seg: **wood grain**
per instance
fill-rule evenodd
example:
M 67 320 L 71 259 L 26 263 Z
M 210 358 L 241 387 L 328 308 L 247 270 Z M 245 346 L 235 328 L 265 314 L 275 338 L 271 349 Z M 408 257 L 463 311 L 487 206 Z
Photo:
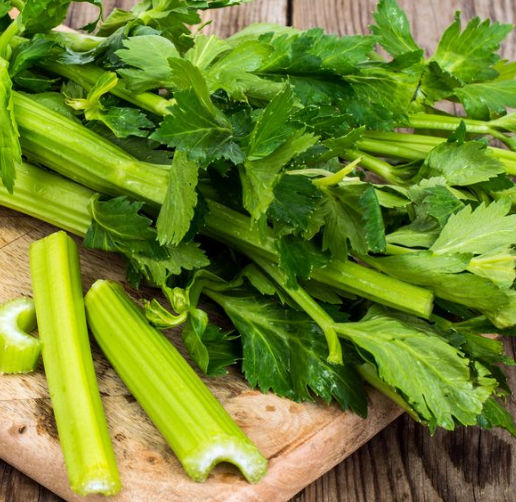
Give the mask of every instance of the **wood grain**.
M 438 431 L 434 437 L 404 415 L 348 458 L 297 495 L 291 502 L 472 502 L 515 502 L 514 483 L 516 476 L 516 441 L 506 433 L 498 431 L 489 432 L 472 429 L 462 429 L 452 432 Z M 287 22 L 291 20 L 299 28 L 321 26 L 334 33 L 345 34 L 366 32 L 376 0 L 291 0 L 290 5 L 280 0 L 257 0 L 252 4 L 215 14 L 216 21 L 207 30 L 217 30 L 224 35 L 234 31 L 251 21 Z M 511 23 L 516 22 L 516 8 L 514 0 L 429 0 L 425 2 L 398 0 L 409 16 L 415 37 L 428 51 L 433 49 L 441 32 L 451 21 L 454 10 L 462 10 L 466 19 L 476 15 Z M 0 502 L 61 502 L 59 498 L 7 464 L 0 462 Z M 75 4 L 68 19 L 72 26 L 80 26 L 93 15 L 85 4 Z M 516 60 L 516 34 L 512 33 L 503 48 L 504 57 Z M 104 1 L 107 10 L 114 4 L 128 9 L 133 0 Z M 516 357 L 515 340 L 506 340 L 508 353 Z M 27 219 L 20 218 L 18 233 L 29 231 Z M 514 371 L 509 371 L 510 386 L 516 389 L 516 376 Z M 511 398 L 508 409 L 516 416 L 516 402 Z
M 515 23 L 516 17 L 516 10 L 514 0 L 430 0 L 424 1 L 398 0 L 399 5 L 405 10 L 410 22 L 414 38 L 428 53 L 434 50 L 442 33 L 452 22 L 455 11 L 462 11 L 463 24 L 473 17 L 478 16 L 482 19 L 488 18 L 505 23 Z M 324 27 L 328 32 L 342 35 L 368 32 L 368 26 L 373 22 L 372 13 L 375 9 L 377 0 L 362 0 L 358 1 L 342 0 L 292 0 L 292 17 L 294 26 L 304 29 L 315 27 Z M 503 47 L 502 52 L 505 58 L 516 59 L 516 31 L 512 31 Z

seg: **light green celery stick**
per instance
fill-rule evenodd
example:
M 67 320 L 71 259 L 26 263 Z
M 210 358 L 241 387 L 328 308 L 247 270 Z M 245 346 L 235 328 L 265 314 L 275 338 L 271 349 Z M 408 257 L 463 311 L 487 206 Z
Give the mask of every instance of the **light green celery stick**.
M 17 177 L 16 188 L 11 195 L 0 183 L 0 205 L 16 210 L 52 224 L 77 235 L 84 236 L 91 224 L 91 216 L 87 208 L 89 200 L 96 194 L 92 190 L 53 173 L 36 167 L 24 162 L 17 170 Z
M 30 260 L 32 283 L 45 371 L 64 457 L 72 489 L 80 495 L 98 493 L 109 495 L 117 493 L 121 487 L 118 471 L 99 392 L 90 348 L 85 315 L 78 252 L 74 241 L 64 232 L 60 231 L 35 242 L 30 246 Z
M 86 295 L 85 300 L 88 323 L 99 345 L 116 371 L 167 441 L 190 477 L 197 482 L 204 481 L 216 464 L 223 461 L 232 463 L 239 468 L 247 480 L 252 483 L 258 482 L 266 473 L 267 461 L 234 421 L 172 344 L 158 331 L 149 324 L 141 310 L 125 293 L 118 283 L 100 280 L 93 285 Z
M 36 317 L 33 299 L 27 298 L 17 298 L 7 302 L 0 306 L 0 373 L 27 373 L 35 370 L 37 366 L 41 349 L 40 341 L 28 334 L 36 328 Z

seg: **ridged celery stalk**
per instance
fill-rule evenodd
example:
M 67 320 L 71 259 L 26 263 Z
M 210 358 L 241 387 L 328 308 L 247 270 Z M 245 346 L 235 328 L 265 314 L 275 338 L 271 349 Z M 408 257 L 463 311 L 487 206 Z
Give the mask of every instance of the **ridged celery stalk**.
M 91 224 L 91 216 L 88 211 L 88 201 L 96 193 L 85 187 L 53 173 L 36 167 L 24 162 L 17 170 L 16 188 L 11 195 L 0 183 L 0 205 L 16 210 L 52 224 L 83 237 Z
M 204 481 L 213 467 L 221 461 L 229 462 L 238 467 L 249 482 L 258 482 L 266 473 L 267 461 L 234 421 L 172 344 L 162 334 L 149 324 L 142 312 L 126 294 L 118 283 L 101 280 L 95 283 L 85 296 L 86 311 L 89 326 L 102 350 L 128 388 L 166 439 L 182 464 L 187 474 L 195 481 Z
M 65 232 L 59 231 L 33 243 L 30 249 L 31 276 L 45 371 L 64 457 L 72 489 L 80 495 L 99 493 L 107 495 L 115 494 L 120 488 L 120 480 L 97 383 L 89 342 L 85 314 L 78 253 L 75 243 Z
M 0 373 L 25 373 L 33 371 L 37 366 L 41 349 L 40 341 L 28 334 L 36 328 L 36 316 L 33 299 L 27 298 L 17 298 L 7 302 L 0 306 Z
M 14 109 L 20 135 L 20 141 L 24 155 L 41 162 L 46 166 L 69 178 L 93 189 L 111 195 L 125 194 L 155 205 L 162 203 L 166 193 L 168 182 L 168 167 L 139 161 L 119 147 L 85 127 L 37 102 L 28 96 L 17 92 L 13 92 Z

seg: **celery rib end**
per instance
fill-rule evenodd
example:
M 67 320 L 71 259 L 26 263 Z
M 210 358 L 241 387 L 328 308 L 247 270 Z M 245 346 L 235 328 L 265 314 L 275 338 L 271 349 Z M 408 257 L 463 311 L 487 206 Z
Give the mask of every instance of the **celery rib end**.
M 233 464 L 238 468 L 249 483 L 257 483 L 264 477 L 267 471 L 268 462 L 259 452 L 257 448 L 251 443 L 244 442 L 226 437 L 210 438 L 209 443 L 202 445 L 194 452 L 182 458 L 181 459 L 182 465 L 189 476 L 196 482 L 204 482 L 208 477 L 213 468 L 218 464 L 222 462 L 227 462 Z

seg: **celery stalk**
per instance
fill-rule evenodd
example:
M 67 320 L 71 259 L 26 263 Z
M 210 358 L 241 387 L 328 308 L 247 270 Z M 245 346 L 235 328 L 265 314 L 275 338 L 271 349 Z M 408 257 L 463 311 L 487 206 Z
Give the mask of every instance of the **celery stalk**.
M 121 378 L 168 442 L 189 476 L 196 481 L 204 481 L 215 464 L 225 460 L 238 467 L 249 482 L 258 482 L 266 473 L 267 461 L 212 394 L 186 361 L 166 338 L 148 323 L 142 312 L 126 294 L 117 282 L 98 280 L 85 295 L 86 312 L 89 326 L 99 345 Z
M 27 298 L 18 298 L 7 302 L 0 306 L 0 373 L 26 373 L 35 370 L 38 364 L 41 347 L 40 341 L 28 334 L 36 328 L 36 317 L 33 299 Z
M 342 347 L 337 334 L 333 327 L 335 322 L 329 314 L 299 285 L 295 288 L 289 287 L 287 275 L 275 264 L 256 255 L 253 259 L 257 265 L 261 267 L 268 275 L 272 277 L 285 292 L 315 321 L 323 332 L 327 342 L 329 353 L 327 361 L 334 364 L 343 364 L 342 351 Z
M 120 490 L 120 480 L 96 379 L 89 342 L 85 315 L 78 253 L 76 245 L 66 233 L 61 231 L 50 235 L 33 243 L 30 248 L 31 276 L 45 371 L 64 457 L 72 489 L 80 495 L 99 493 L 110 495 Z
M 88 201 L 96 193 L 85 187 L 53 173 L 36 167 L 24 162 L 17 170 L 16 188 L 11 195 L 4 186 L 0 184 L 0 205 L 13 209 L 47 222 L 80 236 L 84 236 L 91 224 L 91 216 L 88 211 Z
M 161 203 L 165 197 L 168 183 L 168 168 L 165 166 L 140 162 L 119 147 L 81 125 L 38 103 L 26 95 L 14 92 L 13 97 L 15 113 L 20 135 L 20 140 L 24 155 L 41 162 L 46 166 L 69 178 L 93 189 L 111 195 L 129 195 L 145 202 L 157 204 Z
M 433 293 L 426 289 L 399 280 L 348 260 L 344 262 L 334 260 L 324 268 L 313 270 L 312 279 L 341 291 L 354 294 L 403 311 L 428 319 L 433 309 Z M 206 216 L 205 222 L 206 226 L 202 229 L 203 234 L 230 245 L 253 259 L 258 255 L 273 262 L 278 263 L 279 257 L 274 244 L 274 237 L 270 228 L 266 226 L 262 231 L 257 227 L 251 227 L 250 217 L 226 207 L 214 201 L 207 199 L 210 212 Z

